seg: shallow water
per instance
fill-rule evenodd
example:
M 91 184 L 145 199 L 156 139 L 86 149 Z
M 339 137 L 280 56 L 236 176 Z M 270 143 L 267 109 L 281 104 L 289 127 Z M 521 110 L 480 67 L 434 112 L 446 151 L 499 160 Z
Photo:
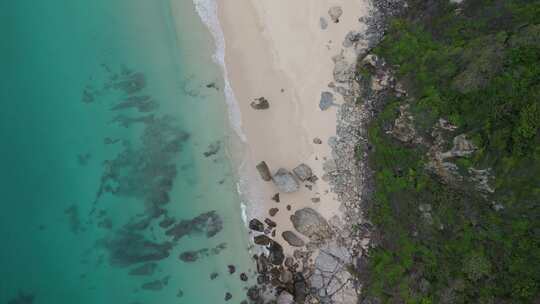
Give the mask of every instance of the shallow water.
M 0 92 L 2 107 L 0 114 L 0 159 L 2 171 L 0 175 L 0 232 L 4 239 L 0 256 L 0 303 L 221 303 L 227 291 L 233 295 L 231 302 L 240 302 L 244 297 L 246 286 L 253 282 L 245 229 L 241 219 L 235 176 L 225 153 L 229 132 L 220 68 L 211 61 L 213 46 L 212 37 L 197 15 L 190 1 L 178 1 L 171 7 L 170 0 L 149 1 L 141 0 L 96 0 L 89 2 L 62 0 L 37 1 L 21 0 L 0 3 L 2 13 L 0 54 L 3 70 Z M 196 262 L 185 262 L 178 258 L 182 252 L 200 250 Z M 250 274 L 250 282 L 241 282 L 238 277 L 242 271 Z M 231 276 L 226 269 L 229 264 L 236 265 L 237 272 Z M 214 272 L 219 274 L 213 281 L 209 276 Z

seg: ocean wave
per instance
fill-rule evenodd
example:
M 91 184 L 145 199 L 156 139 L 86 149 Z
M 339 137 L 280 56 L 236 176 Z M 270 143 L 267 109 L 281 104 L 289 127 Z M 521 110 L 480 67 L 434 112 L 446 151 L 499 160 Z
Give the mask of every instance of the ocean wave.
M 212 57 L 213 59 L 222 69 L 224 81 L 224 91 L 229 113 L 229 118 L 233 129 L 243 142 L 246 142 L 246 137 L 241 128 L 241 113 L 235 96 L 228 78 L 228 74 L 225 62 L 225 43 L 224 34 L 218 18 L 218 7 L 217 0 L 193 0 L 197 12 L 203 22 L 209 29 L 214 39 L 216 48 L 215 52 Z

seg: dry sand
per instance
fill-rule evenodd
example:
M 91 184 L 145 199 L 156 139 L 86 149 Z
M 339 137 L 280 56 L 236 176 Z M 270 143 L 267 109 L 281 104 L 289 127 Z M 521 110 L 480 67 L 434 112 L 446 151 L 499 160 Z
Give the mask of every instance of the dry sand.
M 240 160 L 241 191 L 247 202 L 248 219 L 256 217 L 262 220 L 267 216 L 278 223 L 276 239 L 285 247 L 285 252 L 291 254 L 291 249 L 281 238 L 281 231 L 294 230 L 289 218 L 294 211 L 307 206 L 315 209 L 328 219 L 340 214 L 339 203 L 326 182 L 321 179 L 323 173 L 322 166 L 325 159 L 331 158 L 331 151 L 327 140 L 336 133 L 336 105 L 323 112 L 319 108 L 321 91 L 331 91 L 327 85 L 333 81 L 333 56 L 341 52 L 343 39 L 350 30 L 363 30 L 363 25 L 357 19 L 368 14 L 369 5 L 367 0 L 220 0 L 219 5 L 219 17 L 225 35 L 226 51 L 225 59 L 230 81 L 241 111 L 242 125 L 247 141 Z M 291 170 L 300 163 L 307 163 L 319 178 L 311 191 L 302 186 L 299 192 L 289 194 L 280 193 L 281 203 L 276 203 L 270 199 L 277 191 L 272 182 L 263 182 L 254 166 L 261 160 L 266 161 L 274 173 L 280 167 Z M 253 99 L 262 96 L 270 100 L 269 110 L 253 110 L 249 104 Z M 329 19 L 328 8 L 338 5 L 344 10 L 339 23 L 334 23 Z M 268 215 L 268 210 L 274 207 L 280 208 L 278 214 L 272 218 Z M 328 23 L 327 29 L 321 29 L 320 22 L 322 16 Z M 317 137 L 324 143 L 317 145 L 312 142 Z M 339 95 L 334 94 L 338 104 L 342 101 Z M 311 198 L 320 198 L 320 202 L 314 203 Z M 285 210 L 290 203 L 292 211 Z

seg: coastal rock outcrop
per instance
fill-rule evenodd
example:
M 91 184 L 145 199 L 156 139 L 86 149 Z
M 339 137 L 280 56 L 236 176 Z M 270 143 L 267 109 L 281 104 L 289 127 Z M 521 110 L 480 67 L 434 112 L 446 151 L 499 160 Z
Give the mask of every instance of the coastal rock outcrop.
M 298 191 L 300 186 L 299 183 L 292 173 L 287 170 L 283 168 L 279 168 L 272 178 L 272 179 L 274 183 L 281 193 L 282 192 L 289 193 Z
M 290 218 L 292 222 L 295 229 L 302 234 L 308 237 L 314 241 L 321 241 L 328 238 L 332 236 L 332 232 L 328 223 L 318 212 L 311 208 L 303 208 L 296 211 Z

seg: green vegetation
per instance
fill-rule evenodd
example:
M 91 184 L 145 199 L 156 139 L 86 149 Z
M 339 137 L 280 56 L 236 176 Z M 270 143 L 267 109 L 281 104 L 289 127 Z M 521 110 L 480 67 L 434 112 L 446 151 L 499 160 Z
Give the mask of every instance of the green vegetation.
M 540 1 L 496 0 L 466 0 L 459 7 L 446 1 L 410 1 L 408 15 L 393 20 L 389 32 L 374 52 L 394 67 L 398 79 L 409 91 L 409 98 L 387 100 L 383 110 L 369 128 L 369 138 L 374 148 L 369 162 L 375 173 L 375 190 L 368 215 L 377 228 L 379 246 L 370 252 L 369 281 L 364 287 L 364 294 L 389 303 L 535 303 L 540 300 Z M 415 127 L 423 137 L 429 138 L 432 127 L 439 118 L 444 118 L 458 127 L 453 136 L 466 133 L 479 148 L 471 157 L 452 159 L 462 173 L 470 168 L 491 169 L 494 194 L 482 194 L 469 185 L 445 183 L 426 169 L 427 147 L 419 145 L 404 145 L 386 132 L 399 114 L 399 105 L 408 103 L 415 118 Z M 504 208 L 493 208 L 496 203 Z M 361 70 L 361 76 L 369 71 Z

